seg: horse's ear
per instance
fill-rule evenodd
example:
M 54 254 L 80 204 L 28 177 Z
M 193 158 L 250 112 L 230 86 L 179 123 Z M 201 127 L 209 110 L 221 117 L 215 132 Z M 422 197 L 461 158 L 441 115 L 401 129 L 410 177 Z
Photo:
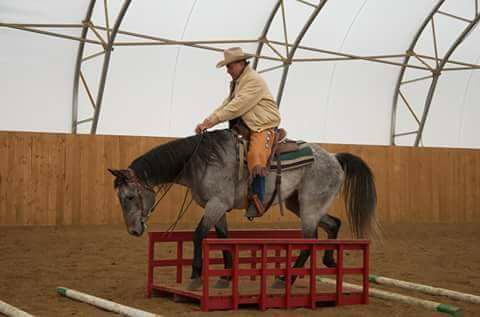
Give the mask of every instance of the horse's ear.
M 129 170 L 124 169 L 116 170 L 112 169 L 108 169 L 109 172 L 113 175 L 119 179 L 123 180 L 127 180 L 130 178 L 130 174 Z
M 126 170 L 117 170 L 109 169 L 108 167 L 108 170 L 112 175 L 116 177 L 114 181 L 114 188 L 118 188 L 121 185 L 126 183 L 128 179 L 128 176 Z
M 108 168 L 108 171 L 114 176 L 118 178 L 123 178 L 124 176 L 121 171 L 122 170 L 115 170 Z

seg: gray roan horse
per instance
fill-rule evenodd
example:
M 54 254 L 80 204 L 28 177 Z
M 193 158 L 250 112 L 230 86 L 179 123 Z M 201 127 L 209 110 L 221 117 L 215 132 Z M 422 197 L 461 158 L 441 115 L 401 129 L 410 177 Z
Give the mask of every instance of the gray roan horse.
M 247 170 L 243 172 L 244 178 L 239 180 L 236 138 L 231 130 L 217 130 L 199 135 L 179 139 L 159 146 L 134 160 L 127 170 L 109 170 L 116 178 L 114 183 L 123 212 L 123 216 L 129 233 L 136 236 L 141 236 L 145 229 L 145 223 L 150 215 L 156 199 L 153 188 L 174 183 L 186 186 L 191 190 L 193 198 L 205 211 L 195 231 L 194 238 L 194 253 L 190 289 L 198 289 L 201 285 L 202 260 L 201 241 L 214 226 L 219 238 L 228 238 L 226 212 L 236 208 L 244 208 L 245 194 L 247 190 Z M 329 153 L 316 144 L 310 144 L 314 155 L 314 160 L 312 164 L 282 173 L 281 193 L 286 207 L 300 218 L 304 237 L 317 239 L 317 230 L 319 226 L 326 231 L 329 239 L 336 239 L 341 223 L 339 219 L 327 214 L 328 209 L 342 185 L 347 214 L 354 237 L 366 237 L 374 227 L 375 221 L 376 191 L 373 176 L 370 169 L 360 158 L 349 153 Z M 270 173 L 266 180 L 265 201 L 269 201 L 273 193 L 275 181 L 275 173 Z M 336 265 L 332 251 L 326 251 L 323 257 L 323 263 L 331 268 Z M 303 267 L 310 254 L 306 251 L 302 251 L 295 263 L 294 267 Z M 223 252 L 225 268 L 231 268 L 232 260 L 230 252 Z M 221 278 L 216 283 L 216 287 L 229 287 L 229 278 Z M 271 287 L 282 287 L 284 280 L 279 277 Z

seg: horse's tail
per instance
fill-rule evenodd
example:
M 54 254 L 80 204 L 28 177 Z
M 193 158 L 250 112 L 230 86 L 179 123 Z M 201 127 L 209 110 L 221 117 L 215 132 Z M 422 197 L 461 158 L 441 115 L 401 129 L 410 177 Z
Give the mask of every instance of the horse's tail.
M 347 216 L 349 221 L 353 236 L 357 238 L 363 238 L 371 234 L 376 235 L 378 227 L 375 217 L 375 210 L 377 199 L 376 190 L 373 173 L 367 164 L 359 157 L 349 153 L 337 153 L 335 156 L 342 167 L 345 174 L 345 178 L 343 186 L 343 192 Z

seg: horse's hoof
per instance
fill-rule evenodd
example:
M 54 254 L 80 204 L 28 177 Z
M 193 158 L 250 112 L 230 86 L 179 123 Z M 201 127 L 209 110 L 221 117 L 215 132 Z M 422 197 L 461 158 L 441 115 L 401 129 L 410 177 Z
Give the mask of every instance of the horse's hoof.
M 229 287 L 230 285 L 230 281 L 227 279 L 223 278 L 219 278 L 216 282 L 213 287 L 217 289 L 225 289 Z
M 278 278 L 276 279 L 275 280 L 271 286 L 272 289 L 284 289 L 285 287 L 285 281 L 281 279 Z
M 337 266 L 335 260 L 332 258 L 324 258 L 323 260 L 323 264 L 327 267 L 331 268 L 335 268 Z
M 187 285 L 187 289 L 191 291 L 195 291 L 199 290 L 202 286 L 202 281 L 200 277 L 196 278 L 192 278 L 188 286 Z

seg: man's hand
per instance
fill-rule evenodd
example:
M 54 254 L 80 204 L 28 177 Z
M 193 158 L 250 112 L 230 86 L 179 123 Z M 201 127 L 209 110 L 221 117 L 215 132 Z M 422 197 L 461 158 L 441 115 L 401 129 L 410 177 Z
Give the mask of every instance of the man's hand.
M 195 131 L 196 134 L 200 134 L 204 132 L 206 130 L 212 127 L 213 125 L 211 121 L 207 118 L 201 123 L 196 126 Z

